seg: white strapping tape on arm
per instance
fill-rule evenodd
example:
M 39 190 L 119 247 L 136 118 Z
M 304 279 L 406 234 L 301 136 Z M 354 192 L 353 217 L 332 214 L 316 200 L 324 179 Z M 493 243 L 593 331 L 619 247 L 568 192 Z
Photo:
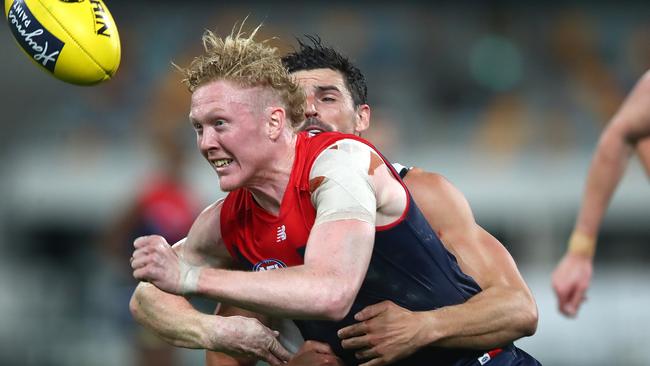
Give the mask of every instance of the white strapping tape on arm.
M 201 268 L 202 267 L 191 265 L 185 261 L 184 254 L 185 249 L 184 244 L 187 238 L 184 238 L 173 246 L 178 247 L 179 267 L 179 287 L 182 294 L 187 295 L 195 293 L 198 289 L 198 284 Z
M 352 140 L 341 140 L 336 143 L 336 148 L 329 148 L 323 151 L 316 160 L 310 172 L 310 181 L 323 176 L 322 183 L 312 192 L 312 202 L 318 211 L 314 225 L 324 222 L 347 219 L 357 219 L 375 225 L 376 215 L 376 200 L 374 188 L 368 173 L 371 159 L 372 149 L 368 146 L 360 142 Z
M 180 290 L 182 294 L 187 295 L 195 293 L 198 289 L 198 284 L 201 268 L 201 267 L 191 265 L 186 263 L 182 260 L 180 260 Z

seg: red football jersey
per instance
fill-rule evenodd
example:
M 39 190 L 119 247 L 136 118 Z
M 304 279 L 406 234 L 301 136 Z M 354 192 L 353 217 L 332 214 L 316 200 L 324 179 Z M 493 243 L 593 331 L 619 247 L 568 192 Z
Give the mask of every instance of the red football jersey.
M 309 173 L 315 160 L 324 149 L 342 139 L 353 139 L 361 141 L 371 146 L 368 142 L 356 136 L 337 133 L 322 133 L 312 136 L 305 132 L 298 134 L 295 150 L 295 158 L 288 185 L 283 197 L 278 215 L 271 214 L 258 205 L 249 191 L 242 188 L 229 193 L 225 199 L 221 211 L 221 230 L 223 240 L 232 257 L 252 270 L 265 270 L 303 264 L 303 258 L 309 234 L 315 220 L 316 211 L 311 201 L 311 193 L 309 181 Z

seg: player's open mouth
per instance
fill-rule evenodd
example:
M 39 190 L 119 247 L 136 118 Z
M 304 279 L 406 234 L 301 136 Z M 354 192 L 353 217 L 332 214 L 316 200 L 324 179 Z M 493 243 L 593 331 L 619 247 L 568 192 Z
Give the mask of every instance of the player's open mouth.
M 217 159 L 219 160 L 214 160 L 212 161 L 212 165 L 217 168 L 220 168 L 228 166 L 234 160 L 232 159 Z
M 319 127 L 312 126 L 305 130 L 309 133 L 313 135 L 323 132 L 325 132 L 325 130 Z

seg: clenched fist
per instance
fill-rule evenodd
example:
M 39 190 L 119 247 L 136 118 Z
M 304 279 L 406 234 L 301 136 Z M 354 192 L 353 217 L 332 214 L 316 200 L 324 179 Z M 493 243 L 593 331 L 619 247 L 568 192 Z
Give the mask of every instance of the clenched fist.
M 192 293 L 196 291 L 200 271 L 200 267 L 192 266 L 186 263 L 180 258 L 163 237 L 156 235 L 138 237 L 134 242 L 134 246 L 135 250 L 131 259 L 131 266 L 133 270 L 133 275 L 135 279 L 151 283 L 160 289 L 171 294 L 184 295 Z

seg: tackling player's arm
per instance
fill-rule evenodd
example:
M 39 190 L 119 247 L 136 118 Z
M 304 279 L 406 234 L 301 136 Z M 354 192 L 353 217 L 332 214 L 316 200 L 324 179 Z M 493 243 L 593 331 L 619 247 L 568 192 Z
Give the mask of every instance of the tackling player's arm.
M 554 289 L 558 298 L 559 310 L 566 315 L 574 316 L 585 297 L 585 293 L 589 285 L 593 268 L 593 258 L 596 248 L 596 240 L 601 223 L 612 196 L 627 166 L 628 161 L 635 148 L 647 172 L 650 176 L 650 101 L 650 70 L 640 80 L 631 92 L 619 110 L 602 132 L 587 177 L 582 202 L 572 234 L 569 240 L 567 251 L 554 272 L 552 280 Z
M 345 328 L 339 332 L 344 348 L 363 349 L 359 353 L 360 359 L 372 359 L 367 365 L 382 365 L 407 356 L 424 346 L 482 349 L 494 348 L 511 342 L 523 336 L 532 335 L 536 330 L 538 315 L 534 298 L 521 276 L 512 257 L 500 242 L 476 223 L 470 207 L 462 193 L 440 175 L 424 172 L 419 169 L 412 169 L 404 180 L 427 220 L 440 237 L 446 248 L 455 255 L 463 272 L 473 277 L 483 290 L 464 303 L 424 312 L 411 312 L 388 301 L 367 307 L 354 317 L 361 322 Z
M 436 329 L 429 334 L 435 346 L 485 349 L 504 345 L 524 336 L 532 335 L 536 331 L 538 316 L 536 302 L 510 254 L 502 244 L 476 222 L 469 204 L 462 193 L 442 176 L 415 169 L 406 176 L 405 182 L 428 221 L 445 246 L 456 258 L 462 270 L 478 283 L 482 291 L 462 304 L 451 306 L 428 312 Z
M 132 261 L 135 277 L 143 281 L 148 280 L 152 283 L 141 282 L 135 290 L 130 303 L 130 309 L 135 319 L 142 325 L 154 331 L 163 339 L 176 346 L 190 348 L 202 348 L 221 351 L 236 355 L 249 355 L 265 360 L 273 365 L 278 365 L 289 359 L 290 355 L 276 340 L 277 334 L 267 328 L 256 319 L 244 317 L 226 317 L 204 314 L 193 308 L 185 297 L 162 291 L 157 287 L 161 281 L 166 281 L 174 287 L 179 288 L 192 287 L 195 281 L 193 271 L 203 266 L 219 266 L 230 265 L 227 254 L 220 243 L 219 214 L 221 206 L 219 202 L 210 206 L 199 215 L 186 238 L 171 248 L 161 236 L 150 236 L 138 238 L 134 244 L 135 248 Z

